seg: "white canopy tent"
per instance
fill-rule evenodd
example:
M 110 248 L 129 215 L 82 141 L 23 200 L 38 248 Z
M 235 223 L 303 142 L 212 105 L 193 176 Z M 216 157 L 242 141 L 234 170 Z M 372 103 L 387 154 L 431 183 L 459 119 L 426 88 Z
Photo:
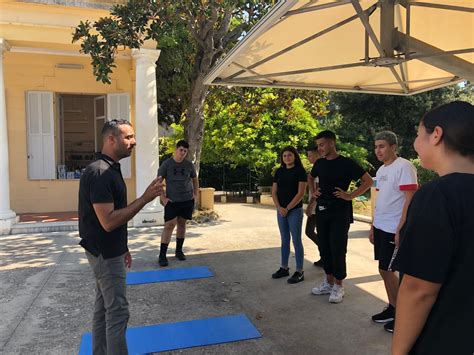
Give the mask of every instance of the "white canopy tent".
M 409 95 L 461 82 L 465 80 L 474 81 L 474 0 L 433 0 L 429 2 L 406 0 L 324 0 L 318 1 L 281 0 L 270 11 L 213 69 L 204 82 L 208 85 L 247 86 L 309 89 L 322 89 L 342 91 L 404 95 Z

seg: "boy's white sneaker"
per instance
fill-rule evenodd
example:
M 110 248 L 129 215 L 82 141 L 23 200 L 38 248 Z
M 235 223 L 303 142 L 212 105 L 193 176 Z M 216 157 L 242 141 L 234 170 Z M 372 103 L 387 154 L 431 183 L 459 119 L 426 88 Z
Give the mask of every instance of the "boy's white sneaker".
M 327 279 L 325 279 L 320 285 L 313 288 L 311 292 L 315 295 L 320 295 L 331 294 L 333 286 L 327 282 Z
M 332 303 L 341 303 L 343 299 L 344 295 L 344 287 L 340 285 L 334 284 L 329 298 L 329 302 Z

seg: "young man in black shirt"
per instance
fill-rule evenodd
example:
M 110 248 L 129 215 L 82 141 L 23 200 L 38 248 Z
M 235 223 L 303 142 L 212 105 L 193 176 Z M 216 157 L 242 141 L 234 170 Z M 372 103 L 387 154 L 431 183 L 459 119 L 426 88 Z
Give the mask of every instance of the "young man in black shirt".
M 311 175 L 311 171 L 308 174 L 308 179 L 309 201 L 305 213 L 307 215 L 307 219 L 305 228 L 305 232 L 306 236 L 312 240 L 317 247 L 320 255 L 319 247 L 318 238 L 316 231 L 316 199 L 313 195 L 313 191 L 317 183 L 318 179 L 314 179 Z M 307 157 L 310 163 L 314 166 L 315 162 L 320 158 L 316 145 L 312 145 L 307 148 Z M 320 258 L 312 264 L 318 267 L 323 267 L 322 259 Z
M 314 190 L 314 195 L 317 199 L 316 218 L 317 231 L 319 239 L 319 245 L 323 262 L 326 278 L 320 285 L 313 288 L 312 293 L 318 295 L 329 294 L 329 302 L 334 303 L 342 302 L 344 294 L 342 283 L 346 276 L 346 257 L 349 226 L 353 222 L 352 207 L 352 199 L 362 194 L 370 188 L 373 183 L 372 179 L 366 171 L 351 159 L 339 155 L 336 149 L 336 135 L 330 131 L 322 131 L 316 137 L 316 142 L 320 155 L 324 157 L 315 163 L 311 172 L 313 178 L 319 177 L 319 187 Z M 361 185 L 351 193 L 346 192 L 351 182 L 361 179 Z
M 474 142 L 473 138 L 474 126 L 474 106 L 466 102 L 456 101 L 436 108 L 425 115 L 420 124 L 414 146 L 423 167 L 437 172 L 440 177 L 423 185 L 414 195 L 408 210 L 405 224 L 400 232 L 400 247 L 392 267 L 403 274 L 397 300 L 395 329 L 392 347 L 392 355 L 413 354 L 439 355 L 444 354 L 474 355 L 474 275 Z
M 93 354 L 128 354 L 125 336 L 129 315 L 128 304 L 126 297 L 126 274 L 125 267 L 131 268 L 132 258 L 127 245 L 127 222 L 146 205 L 162 193 L 162 185 L 160 176 L 153 180 L 142 196 L 127 206 L 127 192 L 118 161 L 130 155 L 136 143 L 134 131 L 130 123 L 125 120 L 113 120 L 105 123 L 102 131 L 103 145 L 102 152 L 97 156 L 97 160 L 90 164 L 86 169 L 80 180 L 79 195 L 79 232 L 81 239 L 80 244 L 84 249 L 96 280 L 96 296 L 94 310 L 92 336 Z

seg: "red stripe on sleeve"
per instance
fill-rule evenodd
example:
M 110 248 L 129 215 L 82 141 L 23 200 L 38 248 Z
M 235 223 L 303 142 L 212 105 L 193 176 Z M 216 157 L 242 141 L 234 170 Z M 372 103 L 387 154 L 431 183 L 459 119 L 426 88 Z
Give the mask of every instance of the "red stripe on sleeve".
M 406 185 L 400 185 L 399 187 L 401 191 L 404 191 L 417 190 L 418 186 L 417 184 L 410 184 Z

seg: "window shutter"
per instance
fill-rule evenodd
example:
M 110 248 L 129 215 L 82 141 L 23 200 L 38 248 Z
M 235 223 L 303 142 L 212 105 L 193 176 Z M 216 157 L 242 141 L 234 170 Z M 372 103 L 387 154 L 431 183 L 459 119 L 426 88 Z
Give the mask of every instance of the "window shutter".
M 28 152 L 28 173 L 29 179 L 35 180 L 40 179 L 56 179 L 54 140 L 54 125 L 53 102 L 53 92 L 27 92 L 26 102 L 27 116 Z
M 107 120 L 118 119 L 125 119 L 130 121 L 130 95 L 125 93 L 121 93 L 117 94 L 107 94 Z M 131 178 L 131 156 L 120 160 L 122 174 L 124 178 Z

